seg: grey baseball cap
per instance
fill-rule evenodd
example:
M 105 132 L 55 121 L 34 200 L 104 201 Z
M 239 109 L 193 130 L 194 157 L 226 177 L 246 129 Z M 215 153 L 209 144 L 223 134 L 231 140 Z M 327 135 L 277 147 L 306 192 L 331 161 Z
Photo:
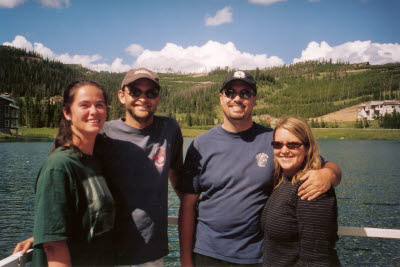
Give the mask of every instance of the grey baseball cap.
M 144 68 L 138 68 L 136 69 L 132 69 L 127 72 L 121 84 L 121 90 L 123 90 L 125 86 L 139 79 L 144 78 L 148 79 L 152 81 L 157 85 L 158 89 L 160 89 L 160 86 L 159 79 L 156 73 L 148 69 Z

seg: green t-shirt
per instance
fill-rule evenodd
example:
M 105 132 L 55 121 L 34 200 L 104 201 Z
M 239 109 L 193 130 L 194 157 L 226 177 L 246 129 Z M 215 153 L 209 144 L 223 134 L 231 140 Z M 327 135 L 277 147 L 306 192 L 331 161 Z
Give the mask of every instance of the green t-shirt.
M 101 174 L 101 166 L 95 157 L 75 152 L 70 149 L 60 148 L 50 154 L 40 171 L 36 184 L 35 205 L 34 236 L 34 246 L 33 265 L 37 264 L 42 266 L 47 264 L 47 260 L 43 251 L 42 244 L 46 242 L 66 240 L 68 245 L 73 265 L 103 265 L 112 264 L 112 258 L 111 233 L 114 223 L 115 212 L 113 199 L 104 178 Z

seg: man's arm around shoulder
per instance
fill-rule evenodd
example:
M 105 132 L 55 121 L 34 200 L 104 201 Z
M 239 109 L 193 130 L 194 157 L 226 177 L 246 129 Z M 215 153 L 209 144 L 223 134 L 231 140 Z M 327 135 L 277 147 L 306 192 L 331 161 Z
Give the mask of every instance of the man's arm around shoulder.
M 300 180 L 305 182 L 299 187 L 298 194 L 303 200 L 307 199 L 308 200 L 312 200 L 316 198 L 329 190 L 331 186 L 335 187 L 340 184 L 341 178 L 341 171 L 339 167 L 334 163 L 329 161 L 324 164 L 323 168 L 316 170 L 311 170 L 301 177 Z

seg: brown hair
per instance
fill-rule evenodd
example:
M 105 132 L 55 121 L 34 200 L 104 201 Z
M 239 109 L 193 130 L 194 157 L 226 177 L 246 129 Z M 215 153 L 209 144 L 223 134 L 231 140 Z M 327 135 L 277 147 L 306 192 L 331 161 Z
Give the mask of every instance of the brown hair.
M 103 86 L 96 82 L 91 80 L 77 80 L 68 85 L 63 95 L 63 110 L 65 109 L 67 113 L 70 113 L 72 104 L 74 100 L 75 92 L 80 88 L 87 85 L 92 85 L 96 87 L 102 91 L 103 97 L 107 107 L 108 99 L 107 94 Z M 59 126 L 59 130 L 55 138 L 53 147 L 52 152 L 56 149 L 61 146 L 72 148 L 73 150 L 80 151 L 78 147 L 76 147 L 73 143 L 72 137 L 72 133 L 70 121 L 66 119 L 63 112 L 61 112 L 61 118 Z
M 300 177 L 309 170 L 315 170 L 320 169 L 322 165 L 320 156 L 319 151 L 319 147 L 317 142 L 312 132 L 310 127 L 303 120 L 292 117 L 285 117 L 276 125 L 274 133 L 274 140 L 275 136 L 276 130 L 280 128 L 284 128 L 299 139 L 302 140 L 301 141 L 308 150 L 306 154 L 305 158 L 300 170 L 293 176 L 292 180 L 292 184 L 295 185 L 299 182 Z M 281 167 L 278 163 L 274 157 L 274 164 L 275 170 L 274 174 L 275 188 L 279 186 L 283 180 L 283 171 Z

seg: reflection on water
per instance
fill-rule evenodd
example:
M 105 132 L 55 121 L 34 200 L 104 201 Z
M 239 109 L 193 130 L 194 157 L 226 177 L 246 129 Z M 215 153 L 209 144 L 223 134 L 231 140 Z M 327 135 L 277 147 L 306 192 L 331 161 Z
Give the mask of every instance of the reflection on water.
M 339 208 L 339 225 L 372 227 L 400 229 L 400 166 L 398 162 L 400 157 L 400 142 L 394 141 L 332 140 L 320 140 L 321 151 L 325 158 L 336 163 L 341 167 L 343 174 L 341 185 L 336 188 Z M 51 142 L 37 142 L 33 143 L 17 142 L 0 142 L 0 214 L 0 258 L 4 258 L 11 253 L 16 243 L 32 235 L 33 217 L 33 204 L 35 180 L 40 167 L 51 148 Z M 340 236 L 337 247 L 343 266 L 400 266 L 400 240 Z M 179 246 L 176 226 L 169 226 L 169 242 L 170 254 L 165 261 L 166 266 L 179 266 Z M 172 189 L 169 191 L 169 215 L 178 215 L 179 204 Z M 186 148 L 192 139 L 184 139 Z
M 55 139 L 51 138 L 43 137 L 23 137 L 19 136 L 15 138 L 4 139 L 0 139 L 0 143 L 18 142 L 23 142 L 27 143 L 36 142 L 51 142 Z
M 51 142 L 37 142 L 33 143 L 17 142 L 0 142 L 0 197 L 1 201 L 0 208 L 0 258 L 4 258 L 11 253 L 17 242 L 23 240 L 32 235 L 33 219 L 34 187 L 37 174 L 40 168 L 51 148 Z
M 400 229 L 400 201 L 399 197 L 400 189 L 400 142 L 396 141 L 361 140 L 320 140 L 320 144 L 323 155 L 340 166 L 344 175 L 340 186 L 336 189 L 338 201 L 339 215 L 339 225 L 351 226 Z M 347 266 L 400 266 L 400 239 L 384 239 L 360 237 L 349 237 L 341 236 L 339 241 L 336 245 L 343 264 Z

